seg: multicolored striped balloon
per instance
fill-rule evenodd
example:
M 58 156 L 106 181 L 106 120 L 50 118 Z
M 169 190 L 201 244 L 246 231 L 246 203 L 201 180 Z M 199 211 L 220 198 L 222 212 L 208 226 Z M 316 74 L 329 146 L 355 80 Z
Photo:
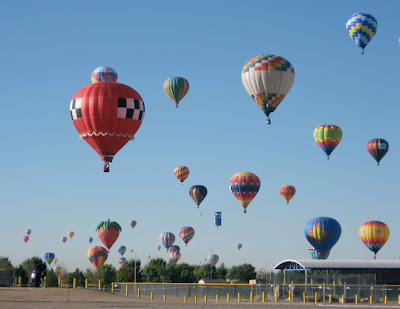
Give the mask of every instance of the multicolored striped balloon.
M 198 208 L 206 196 L 208 191 L 206 187 L 202 185 L 193 185 L 189 190 L 189 194 L 192 198 L 196 204 Z
M 359 235 L 364 244 L 369 248 L 369 249 L 375 253 L 374 259 L 377 253 L 387 241 L 389 237 L 390 232 L 388 226 L 384 223 L 380 221 L 371 221 L 365 223 L 361 226 L 359 231 Z
M 314 138 L 316 142 L 322 149 L 327 155 L 328 160 L 330 158 L 329 157 L 332 152 L 337 146 L 340 142 L 342 138 L 342 131 L 338 126 L 334 125 L 322 125 L 317 127 L 314 131 Z
M 175 245 L 171 246 L 169 250 L 171 253 L 176 252 L 180 252 L 180 247 L 178 245 Z
M 280 187 L 280 193 L 283 198 L 287 201 L 287 204 L 289 204 L 289 202 L 292 198 L 295 195 L 296 191 L 295 187 L 291 185 L 284 185 Z
M 162 244 L 167 250 L 168 251 L 169 249 L 173 244 L 175 240 L 175 235 L 173 233 L 169 232 L 165 232 L 161 234 L 159 238 Z
M 186 180 L 189 175 L 189 169 L 185 166 L 179 166 L 174 169 L 174 174 L 178 180 L 182 183 Z
M 178 250 L 177 252 L 173 252 L 172 251 L 171 256 L 172 262 L 173 260 L 175 264 L 178 262 L 181 257 L 181 254 Z
M 91 79 L 92 83 L 100 82 L 104 81 L 109 82 L 117 82 L 118 79 L 118 75 L 115 70 L 109 67 L 105 66 L 100 66 L 93 71 L 91 75 Z
M 100 246 L 96 246 L 89 249 L 87 253 L 87 256 L 90 262 L 97 268 L 103 265 L 106 261 L 108 256 L 108 252 L 105 248 Z
M 207 257 L 209 258 L 207 260 L 209 264 L 214 265 L 217 263 L 218 263 L 219 259 L 219 256 L 214 254 L 211 255 Z
M 233 175 L 230 180 L 229 187 L 230 190 L 241 204 L 244 209 L 245 214 L 248 206 L 257 194 L 260 188 L 260 180 L 258 176 L 252 173 L 248 172 L 240 172 Z
M 181 77 L 174 76 L 167 79 L 164 83 L 164 89 L 166 93 L 171 99 L 171 100 L 175 102 L 177 108 L 179 103 L 187 93 L 189 90 L 189 84 L 187 80 L 185 78 Z
M 346 28 L 349 34 L 349 35 L 362 50 L 361 54 L 364 54 L 364 49 L 374 36 L 376 34 L 378 25 L 376 19 L 372 15 L 365 13 L 354 13 L 349 19 L 346 24 Z
M 185 242 L 186 246 L 190 240 L 194 237 L 195 232 L 193 228 L 192 227 L 184 226 L 179 229 L 179 237 Z
M 367 147 L 368 151 L 371 155 L 377 162 L 377 165 L 379 165 L 382 158 L 385 156 L 389 149 L 389 143 L 385 140 L 380 138 L 376 138 L 369 141 Z
M 267 54 L 251 58 L 244 66 L 241 74 L 243 85 L 248 93 L 263 111 L 267 117 L 267 124 L 270 124 L 269 114 L 275 110 L 289 92 L 294 82 L 295 76 L 295 72 L 293 66 L 285 59 L 279 56 Z

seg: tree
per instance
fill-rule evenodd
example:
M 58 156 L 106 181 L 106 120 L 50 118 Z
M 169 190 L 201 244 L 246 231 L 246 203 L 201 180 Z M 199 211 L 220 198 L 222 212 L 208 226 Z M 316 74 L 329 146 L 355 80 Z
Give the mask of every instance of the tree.
M 3 256 L 1 257 L 0 258 L 0 269 L 14 268 L 11 262 L 10 262 L 8 257 Z
M 58 285 L 58 279 L 53 269 L 49 269 L 46 273 L 46 281 L 47 287 L 57 287 Z
M 238 279 L 237 268 L 239 267 L 235 266 L 232 266 L 228 271 L 226 277 L 226 279 L 232 280 L 233 279 Z
M 75 277 L 76 281 L 76 285 L 79 286 L 85 286 L 85 277 L 82 272 L 78 268 L 73 272 L 68 274 L 68 281 L 70 286 L 73 286 L 73 280 Z
M 117 277 L 117 272 L 115 268 L 110 264 L 105 264 L 103 265 L 97 269 L 99 273 L 99 276 L 105 286 L 110 286 L 112 282 L 115 282 Z
M 149 263 L 143 268 L 143 273 L 142 271 L 143 279 L 147 282 L 165 282 L 166 278 L 166 261 L 161 258 L 157 258 L 155 259 L 151 259 Z
M 135 282 L 135 259 L 128 260 L 130 261 L 125 262 L 122 268 L 120 268 L 118 275 L 118 281 L 125 282 Z M 136 260 L 136 278 L 136 282 L 142 282 L 141 260 Z
M 41 276 L 45 274 L 47 269 L 46 265 L 42 259 L 38 257 L 32 257 L 32 258 L 24 260 L 20 265 L 23 270 L 25 270 L 25 275 L 27 279 L 28 278 L 27 282 L 29 280 L 31 273 L 35 270 L 37 274 L 36 281 L 36 285 L 34 286 L 38 287 L 40 284 L 40 280 Z
M 211 278 L 210 277 L 210 276 L 215 277 L 211 274 L 213 274 L 216 272 L 216 268 L 210 264 L 204 264 L 206 265 L 196 266 L 193 272 L 196 282 L 197 282 L 201 279 Z
M 226 277 L 228 270 L 225 266 L 224 263 L 220 263 L 222 264 L 217 268 L 216 267 L 215 276 L 213 273 L 213 277 L 220 279 L 226 279 Z
M 242 264 L 237 267 L 237 279 L 248 282 L 249 280 L 254 279 L 256 278 L 256 274 L 255 267 L 254 267 L 250 264 Z
M 100 280 L 100 274 L 97 270 L 93 271 L 93 270 L 88 268 L 85 272 L 84 275 L 86 279 L 87 279 L 89 284 L 98 284 L 98 280 Z

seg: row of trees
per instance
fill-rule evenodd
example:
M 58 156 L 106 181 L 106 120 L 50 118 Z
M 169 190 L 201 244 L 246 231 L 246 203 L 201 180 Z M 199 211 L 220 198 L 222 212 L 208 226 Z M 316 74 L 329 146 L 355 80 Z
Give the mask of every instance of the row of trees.
M 77 286 L 84 286 L 86 278 L 89 284 L 97 284 L 100 279 L 104 285 L 108 285 L 112 282 L 147 282 L 170 283 L 196 283 L 201 279 L 236 279 L 247 282 L 251 279 L 255 279 L 257 275 L 254 267 L 250 264 L 244 264 L 228 268 L 222 263 L 218 268 L 209 264 L 203 265 L 190 265 L 185 263 L 179 264 L 170 264 L 161 258 L 151 259 L 147 265 L 142 269 L 141 261 L 132 259 L 126 262 L 123 267 L 117 270 L 111 264 L 106 264 L 95 270 L 89 268 L 84 272 L 78 269 L 72 272 L 68 272 L 62 265 L 55 271 L 47 266 L 45 262 L 39 257 L 34 257 L 24 260 L 18 267 L 14 267 L 7 257 L 0 257 L 0 268 L 13 268 L 15 277 L 22 277 L 22 284 L 28 284 L 30 279 L 30 275 L 34 269 L 40 276 L 42 273 L 46 276 L 47 286 L 57 286 L 59 276 L 63 283 L 72 284 L 75 277 Z M 38 286 L 41 280 L 36 280 Z

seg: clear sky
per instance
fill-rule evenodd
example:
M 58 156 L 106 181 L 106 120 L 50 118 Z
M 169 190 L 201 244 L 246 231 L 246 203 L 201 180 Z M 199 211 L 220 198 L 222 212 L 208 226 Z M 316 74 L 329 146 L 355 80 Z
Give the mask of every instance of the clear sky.
M 181 263 L 202 264 L 212 250 L 228 266 L 246 263 L 268 270 L 285 258 L 309 259 L 308 244 L 303 232 L 306 222 L 313 217 L 326 216 L 334 218 L 342 225 L 342 236 L 331 252 L 330 259 L 371 259 L 373 255 L 358 237 L 358 229 L 366 221 L 381 220 L 389 226 L 391 234 L 388 241 L 378 254 L 378 259 L 397 259 L 400 255 L 400 210 L 397 192 L 400 182 L 398 119 L 400 114 L 398 99 L 400 54 L 399 43 L 400 29 L 398 15 L 400 4 L 397 0 L 378 2 L 373 0 L 341 1 L 288 1 L 252 0 L 246 1 L 199 1 L 27 1 L 7 1 L 0 12 L 2 74 L 1 79 L 2 141 L 0 191 L 1 222 L 0 229 L 0 255 L 9 257 L 16 266 L 26 258 L 52 251 L 69 270 L 93 268 L 85 254 L 91 246 L 102 245 L 95 231 L 97 224 L 109 218 L 122 226 L 122 233 L 112 248 L 107 262 L 118 266 L 118 246 L 126 245 L 128 260 L 134 253 L 146 264 L 146 254 L 168 260 L 170 255 L 164 249 L 157 251 L 161 232 L 174 232 L 182 254 Z M 90 73 L 100 65 L 110 66 L 118 72 L 120 82 L 130 86 L 140 93 L 146 105 L 146 115 L 134 141 L 129 142 L 115 157 L 109 173 L 104 173 L 99 157 L 79 136 L 71 121 L 69 110 L 70 100 L 79 89 L 90 83 Z M 276 54 L 289 60 L 296 70 L 296 78 L 290 93 L 271 116 L 272 125 L 266 125 L 265 116 L 243 88 L 240 70 L 248 60 L 261 54 Z M 349 17 L 356 12 L 367 12 L 378 20 L 378 31 L 362 55 L 344 27 Z M 254 172 L 261 180 L 261 189 L 244 215 L 242 207 L 228 188 L 230 176 L 241 171 Z M 329 160 L 313 139 L 314 128 L 323 124 L 335 124 L 343 129 L 343 138 Z M 172 76 L 183 76 L 190 82 L 190 90 L 177 109 L 163 90 L 163 81 Z M 369 139 L 385 138 L 390 144 L 389 151 L 379 167 L 366 149 Z M 198 211 L 187 190 L 194 184 L 206 185 L 208 194 Z M 283 184 L 295 185 L 297 192 L 288 207 L 278 191 Z M 187 247 L 178 236 L 180 226 L 192 226 L 197 233 Z M 182 186 L 172 171 L 178 165 L 188 165 L 191 174 Z M 214 211 L 222 211 L 222 226 L 217 229 L 213 224 Z M 26 245 L 21 239 L 28 227 L 33 230 Z M 70 230 L 76 235 L 64 244 L 61 239 Z M 139 222 L 133 230 L 128 224 L 130 219 Z M 244 244 L 240 252 L 236 247 L 237 242 Z

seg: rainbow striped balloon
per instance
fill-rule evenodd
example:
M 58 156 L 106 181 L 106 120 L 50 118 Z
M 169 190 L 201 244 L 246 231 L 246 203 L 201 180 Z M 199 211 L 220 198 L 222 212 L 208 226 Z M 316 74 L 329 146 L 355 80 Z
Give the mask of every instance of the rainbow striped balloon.
M 334 125 L 322 125 L 317 127 L 314 131 L 314 138 L 316 142 L 322 149 L 327 155 L 329 160 L 329 157 L 332 152 L 337 146 L 340 142 L 342 138 L 342 131 L 338 126 Z
M 193 228 L 192 227 L 184 226 L 179 229 L 179 237 L 185 242 L 186 246 L 190 240 L 194 237 L 195 232 Z
M 240 172 L 233 175 L 230 180 L 229 189 L 234 195 L 244 208 L 244 214 L 248 206 L 257 194 L 260 188 L 260 180 L 258 176 L 252 173 L 248 172 Z
M 359 231 L 359 235 L 364 244 L 372 251 L 374 252 L 376 257 L 377 252 L 381 249 L 388 239 L 390 234 L 388 226 L 384 223 L 380 221 L 371 221 L 365 223 L 361 226 Z
M 186 180 L 189 175 L 189 169 L 185 166 L 179 166 L 174 169 L 174 174 L 178 180 L 182 183 Z
M 217 263 L 218 263 L 219 259 L 219 256 L 214 254 L 213 254 L 209 256 L 207 260 L 209 264 L 214 265 Z

